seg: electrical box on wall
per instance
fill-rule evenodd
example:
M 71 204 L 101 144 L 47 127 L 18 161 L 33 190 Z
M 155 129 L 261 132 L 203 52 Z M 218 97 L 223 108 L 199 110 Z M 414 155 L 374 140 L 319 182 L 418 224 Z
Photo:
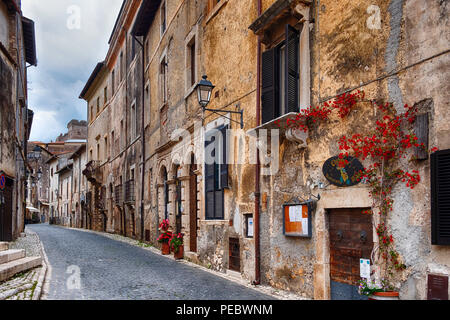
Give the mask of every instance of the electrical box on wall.
M 283 235 L 291 237 L 297 237 L 310 238 L 312 237 L 311 218 L 311 206 L 306 203 L 301 204 L 287 204 L 283 205 Z

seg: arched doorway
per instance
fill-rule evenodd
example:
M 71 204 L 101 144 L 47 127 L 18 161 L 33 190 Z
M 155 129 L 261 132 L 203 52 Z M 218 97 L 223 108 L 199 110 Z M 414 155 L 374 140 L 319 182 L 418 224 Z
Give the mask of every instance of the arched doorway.
M 194 155 L 192 155 L 191 160 L 189 171 L 189 195 L 190 225 L 190 252 L 197 252 L 197 240 L 198 216 L 197 187 L 197 174 L 196 176 L 197 167 Z
M 175 205 L 174 209 L 175 213 L 175 228 L 176 234 L 181 233 L 182 223 L 182 208 L 181 179 L 180 181 L 181 174 L 181 170 L 180 166 L 174 166 L 174 170 L 175 192 Z

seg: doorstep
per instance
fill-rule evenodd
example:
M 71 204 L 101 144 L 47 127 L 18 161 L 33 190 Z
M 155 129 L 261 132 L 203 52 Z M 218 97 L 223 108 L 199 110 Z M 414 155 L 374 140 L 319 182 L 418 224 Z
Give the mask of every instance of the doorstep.
M 226 274 L 232 277 L 237 280 L 243 281 L 244 280 L 241 273 L 236 271 L 230 270 L 228 269 L 226 272 Z

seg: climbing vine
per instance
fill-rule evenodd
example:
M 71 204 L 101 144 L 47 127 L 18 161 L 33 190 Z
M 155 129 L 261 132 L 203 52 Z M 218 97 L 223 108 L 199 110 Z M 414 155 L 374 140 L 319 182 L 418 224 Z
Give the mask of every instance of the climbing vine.
M 378 104 L 370 100 L 370 102 L 377 111 L 373 123 L 368 123 L 364 133 L 354 133 L 349 136 L 344 135 L 337 141 L 340 150 L 338 166 L 345 167 L 348 163 L 348 157 L 352 156 L 371 163 L 358 173 L 358 180 L 368 184 L 370 191 L 370 196 L 373 201 L 371 209 L 362 213 L 372 215 L 379 241 L 373 252 L 379 253 L 373 258 L 384 271 L 384 279 L 392 278 L 394 271 L 403 271 L 406 267 L 394 246 L 395 240 L 387 225 L 387 217 L 393 210 L 394 201 L 392 195 L 394 187 L 399 183 L 403 183 L 407 187 L 413 189 L 420 183 L 421 178 L 418 170 L 403 170 L 404 164 L 414 162 L 410 152 L 412 148 L 426 148 L 424 144 L 418 144 L 418 138 L 413 131 L 413 127 L 418 111 L 414 106 L 404 105 L 404 113 L 398 113 L 391 103 Z M 314 123 L 328 120 L 333 112 L 336 112 L 341 119 L 345 119 L 360 102 L 367 102 L 364 91 L 358 91 L 354 93 L 345 93 L 332 100 L 315 107 L 311 107 L 301 111 L 294 119 L 288 119 L 286 124 L 287 128 L 295 128 L 306 132 L 311 129 Z M 387 290 L 393 289 L 392 285 L 386 284 L 383 288 Z M 438 148 L 434 148 L 428 152 L 435 152 Z

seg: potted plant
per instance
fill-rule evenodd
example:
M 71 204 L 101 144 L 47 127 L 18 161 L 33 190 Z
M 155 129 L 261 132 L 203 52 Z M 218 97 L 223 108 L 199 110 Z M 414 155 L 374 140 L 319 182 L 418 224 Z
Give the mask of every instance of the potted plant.
M 166 219 L 161 222 L 159 229 L 161 233 L 157 240 L 159 242 L 162 244 L 161 251 L 163 255 L 167 255 L 170 254 L 170 249 L 169 242 L 172 237 L 172 233 L 168 230 L 169 228 L 169 221 Z
M 183 259 L 184 253 L 183 238 L 183 234 L 179 233 L 177 236 L 173 235 L 171 239 L 170 240 L 170 247 L 174 254 L 175 259 Z
M 368 280 L 363 278 L 360 282 L 358 290 L 359 294 L 367 296 L 369 300 L 399 300 L 399 294 L 396 290 L 395 292 L 393 287 L 389 285 L 387 281 L 383 280 L 380 283 L 371 279 Z

